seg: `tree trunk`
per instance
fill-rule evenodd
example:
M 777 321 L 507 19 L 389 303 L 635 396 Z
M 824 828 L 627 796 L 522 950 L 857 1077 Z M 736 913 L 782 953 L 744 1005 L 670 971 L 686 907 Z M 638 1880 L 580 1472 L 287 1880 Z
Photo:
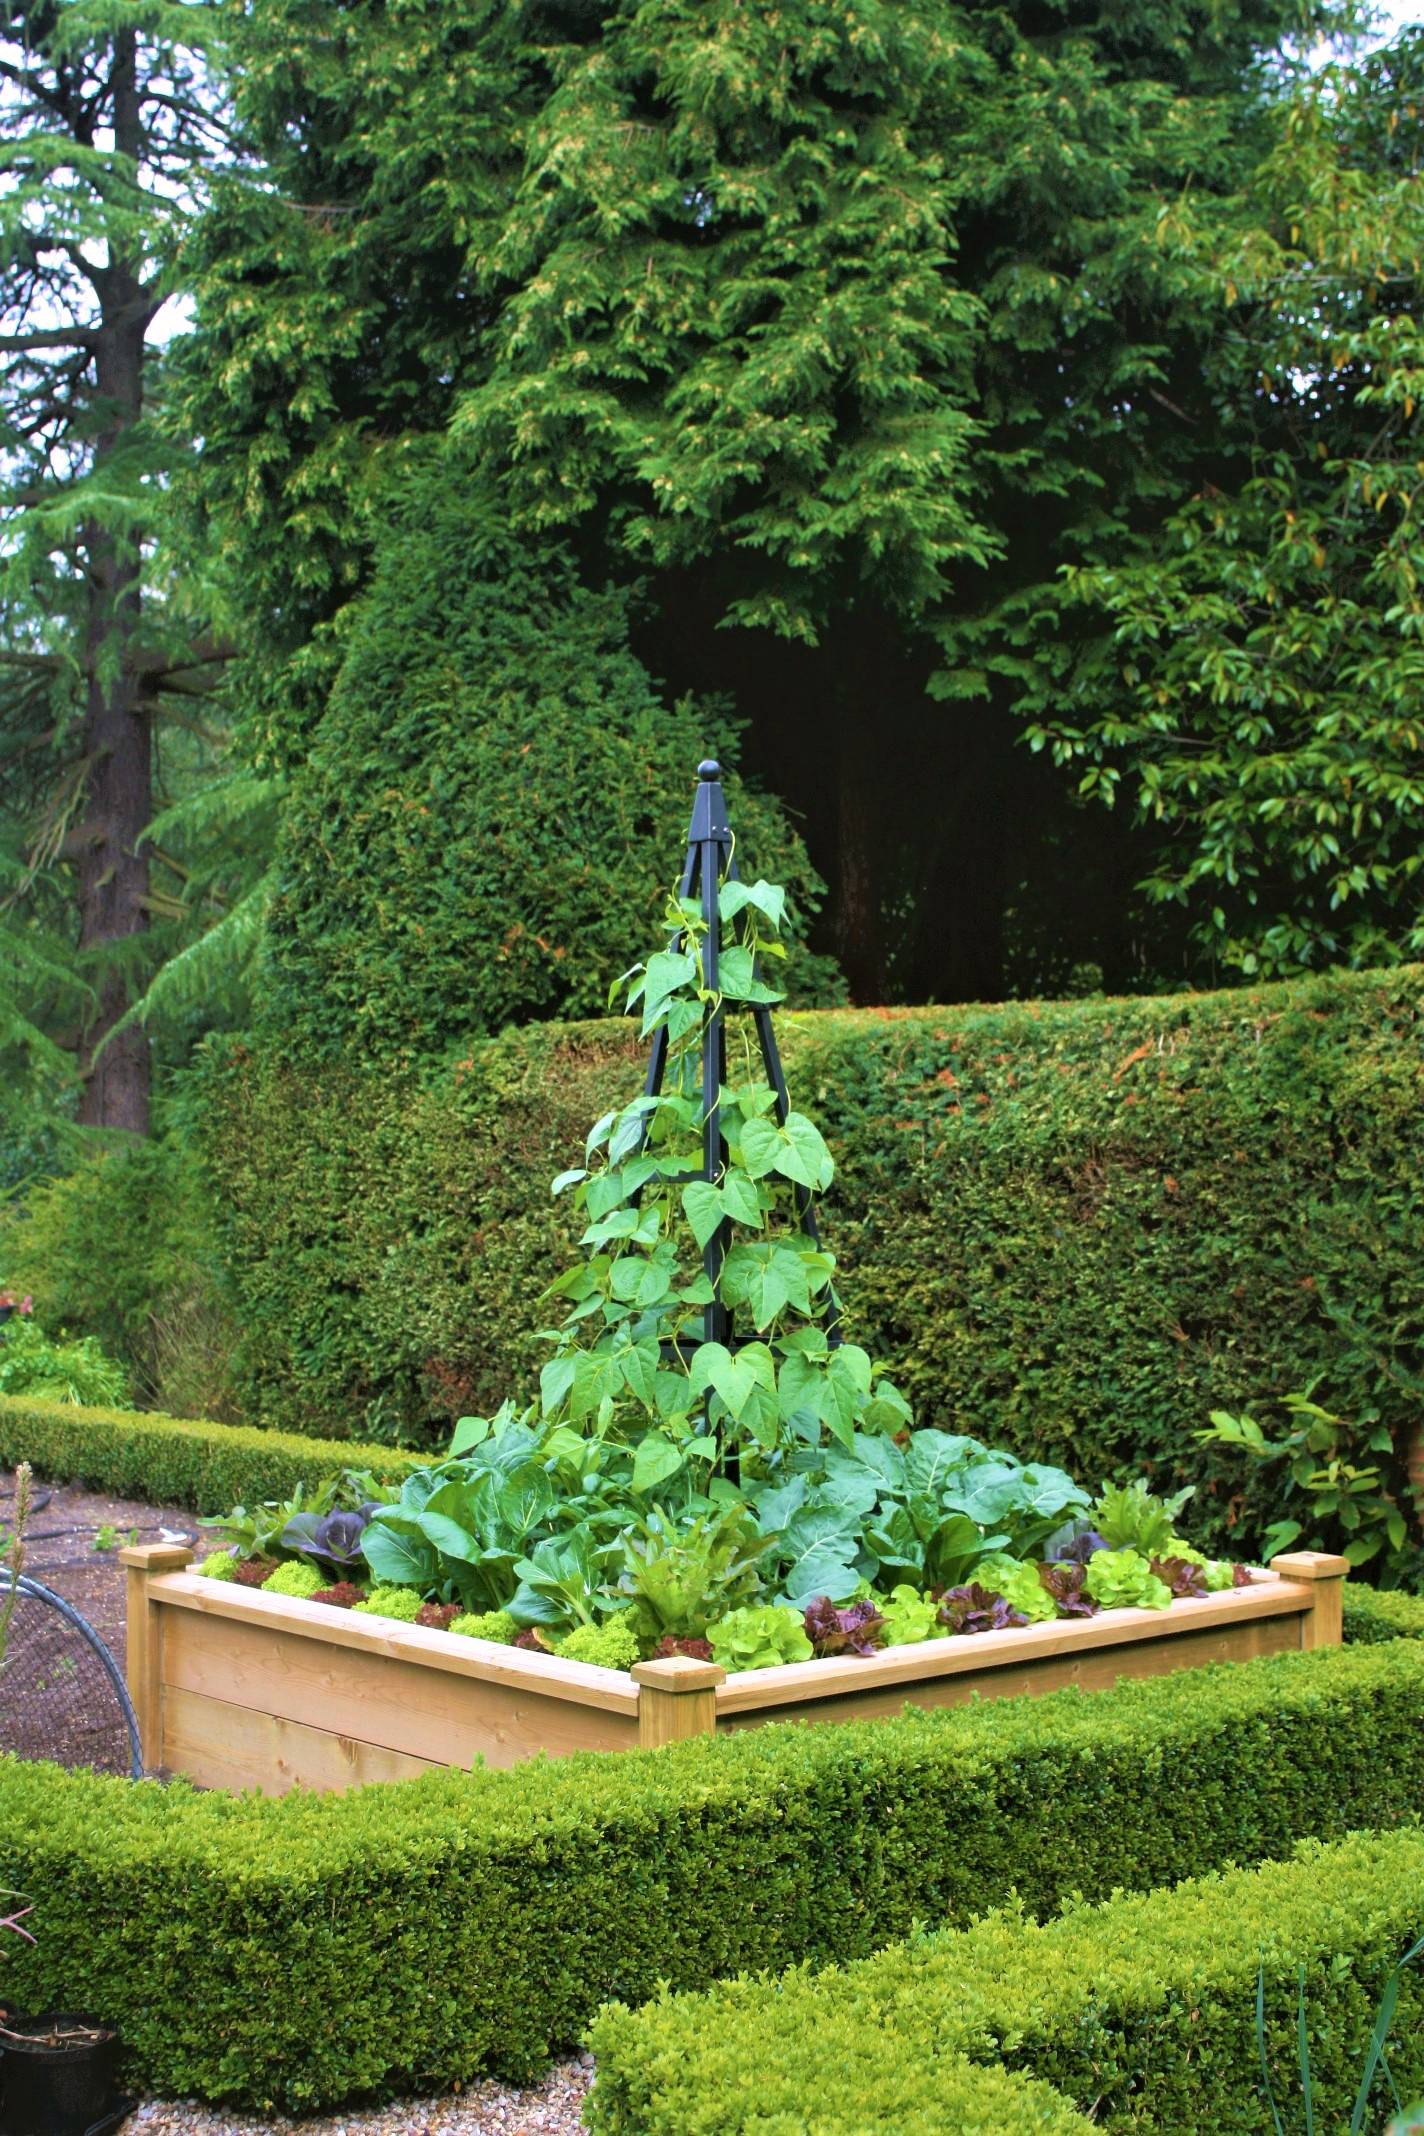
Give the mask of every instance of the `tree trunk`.
M 84 1124 L 147 1133 L 149 1124 L 150 1059 L 147 1036 L 137 1024 L 103 1045 L 129 1003 L 131 975 L 117 950 L 148 927 L 149 863 L 138 844 L 152 814 L 152 706 L 133 656 L 141 609 L 140 562 L 136 538 L 91 521 L 84 543 L 88 577 L 85 813 L 73 843 L 78 854 L 79 944 L 97 989 L 97 1006 L 81 1040 L 82 1090 L 78 1116 Z M 135 264 L 111 257 L 105 267 L 90 270 L 101 303 L 95 353 L 97 417 L 94 475 L 122 448 L 142 414 L 145 339 L 152 315 Z M 122 32 L 115 40 L 113 62 L 115 147 L 137 159 L 143 146 L 134 35 Z

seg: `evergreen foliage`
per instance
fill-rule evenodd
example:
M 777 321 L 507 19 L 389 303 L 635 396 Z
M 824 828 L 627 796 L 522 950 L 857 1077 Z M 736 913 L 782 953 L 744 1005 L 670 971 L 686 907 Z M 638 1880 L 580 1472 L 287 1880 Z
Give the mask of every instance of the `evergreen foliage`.
M 585 590 L 567 553 L 512 542 L 469 499 L 454 462 L 432 453 L 427 477 L 395 497 L 370 589 L 346 616 L 343 658 L 306 762 L 293 776 L 274 877 L 262 1011 L 269 1025 L 308 1050 L 430 1060 L 508 1023 L 600 1013 L 631 944 L 645 938 L 659 917 L 672 828 L 686 814 L 692 766 L 711 750 L 735 747 L 735 727 L 721 711 L 664 703 L 628 645 L 628 598 Z M 734 805 L 746 852 L 790 873 L 797 898 L 814 910 L 821 887 L 781 809 L 741 788 Z M 835 998 L 833 968 L 811 959 L 809 998 Z
M 198 241 L 199 329 L 188 352 L 185 408 L 205 442 L 202 482 L 252 627 L 244 702 L 263 763 L 299 762 L 326 707 L 346 625 L 413 440 L 456 430 L 475 485 L 534 540 L 568 529 L 585 583 L 648 575 L 633 644 L 675 690 L 728 689 L 748 726 L 748 763 L 806 814 L 812 858 L 833 889 L 816 944 L 836 950 L 858 999 L 990 996 L 1096 962 L 1120 988 L 1182 966 L 1185 925 L 1171 906 L 1145 917 L 1131 885 L 1150 865 L 1151 841 L 1121 819 L 1087 824 L 1050 766 L 1014 746 L 1085 642 L 1110 647 L 1112 619 L 1082 608 L 1059 623 L 1062 567 L 1117 568 L 1206 480 L 1221 485 L 1232 449 L 1207 363 L 1220 315 L 1151 235 L 1166 204 L 1234 199 L 1285 123 L 1292 69 L 1259 63 L 1287 29 L 1309 37 L 1348 18 L 1346 6 L 1137 0 L 1094 15 L 1024 4 L 966 13 L 938 0 L 797 1 L 776 10 L 655 0 L 612 10 L 552 4 L 315 12 L 307 0 L 275 0 L 238 24 L 241 116 L 272 181 L 263 196 L 222 188 Z
M 0 744 L 8 774 L 0 822 L 0 1064 L 0 1116 L 22 1128 L 37 1115 L 51 1125 L 74 1109 L 84 1125 L 147 1131 L 150 1049 L 129 1008 L 232 861 L 152 842 L 150 820 L 163 802 L 182 798 L 222 760 L 225 739 L 200 714 L 222 668 L 195 559 L 157 541 L 181 447 L 154 417 L 163 400 L 162 366 L 150 338 L 175 281 L 176 255 L 208 172 L 229 158 L 222 92 L 209 61 L 213 8 L 158 9 L 126 0 L 13 9 L 0 74 L 0 521 L 6 531 L 0 585 Z
M 1179 2136 L 1187 2130 L 1282 2131 L 1280 2108 L 1305 2094 L 1305 2127 L 1360 2132 L 1424 2085 L 1419 1958 L 1424 1835 L 1356 1833 L 1332 1846 L 1303 1845 L 1296 1858 L 1094 1904 L 1070 1903 L 1059 1918 L 1038 1926 L 1011 1905 L 961 1932 L 922 1935 L 846 1970 L 734 1981 L 709 1993 L 602 2012 L 590 2035 L 599 2070 L 588 2120 L 599 2136 L 790 2136 L 823 2070 L 833 2071 L 825 2136 L 893 2126 L 900 2136 L 939 2136 L 938 2075 L 946 2057 L 958 2083 L 957 2056 L 1037 2077 L 1115 2136 Z
M 526 2080 L 583 2031 L 602 2003 L 703 1987 L 731 1972 L 861 1960 L 927 1919 L 957 1927 L 1017 1894 L 1029 1914 L 1046 1921 L 1076 1894 L 1090 1900 L 1286 1854 L 1297 1840 L 1402 1824 L 1417 1811 L 1424 1769 L 1419 1719 L 1424 1655 L 1414 1642 L 1274 1658 L 1155 1679 L 839 1726 L 771 1725 L 666 1748 L 529 1761 L 509 1771 L 441 1772 L 334 1796 L 233 1797 L 0 1759 L 0 1880 L 33 1898 L 43 1935 L 6 1959 L 7 1993 L 35 2008 L 99 2008 L 121 2026 L 135 2077 L 160 2095 L 312 2108 L 372 2092 L 466 2083 L 488 2066 Z M 1142 1963 L 1136 1928 L 1116 1946 L 1124 1968 Z M 1250 2068 L 1251 1985 L 1237 2014 Z M 1076 1992 L 1089 1996 L 1102 1971 L 1095 1951 Z M 459 1981 L 461 1993 L 431 1993 L 434 1981 Z M 1391 1907 L 1417 1897 L 1397 1883 Z M 1244 1957 L 1254 1985 L 1255 1935 Z

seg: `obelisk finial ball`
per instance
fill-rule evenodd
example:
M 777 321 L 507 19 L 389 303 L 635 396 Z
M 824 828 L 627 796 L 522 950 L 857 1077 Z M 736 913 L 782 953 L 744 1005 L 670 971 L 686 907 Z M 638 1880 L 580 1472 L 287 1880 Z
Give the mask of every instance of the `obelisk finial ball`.
M 699 778 L 704 781 L 711 781 L 719 779 L 721 775 L 720 763 L 713 759 L 706 759 L 701 762 L 698 767 Z

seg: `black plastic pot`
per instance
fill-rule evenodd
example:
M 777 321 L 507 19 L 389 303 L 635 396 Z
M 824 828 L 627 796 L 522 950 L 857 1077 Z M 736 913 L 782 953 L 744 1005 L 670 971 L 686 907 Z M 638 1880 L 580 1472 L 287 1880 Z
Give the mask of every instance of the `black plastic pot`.
M 115 2078 L 119 2049 L 118 2034 L 111 2028 L 74 2013 L 46 2013 L 31 2019 L 7 2018 L 0 2033 L 0 2136 L 92 2136 L 114 2125 L 131 2102 L 118 2099 Z

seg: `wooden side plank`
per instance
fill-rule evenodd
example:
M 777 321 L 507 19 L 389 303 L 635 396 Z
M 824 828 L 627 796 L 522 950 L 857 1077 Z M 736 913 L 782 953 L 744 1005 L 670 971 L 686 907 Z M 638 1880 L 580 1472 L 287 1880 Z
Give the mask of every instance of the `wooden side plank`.
M 152 1601 L 166 1608 L 260 1626 L 329 1647 L 411 1661 L 433 1671 L 496 1683 L 636 1718 L 639 1692 L 629 1674 L 442 1632 L 220 1582 L 192 1573 L 172 1573 L 150 1581 Z
M 996 1668 L 1011 1670 L 1053 1658 L 1191 1639 L 1200 1631 L 1279 1618 L 1298 1620 L 1312 1610 L 1311 1589 L 1260 1573 L 1249 1587 L 1178 1601 L 1165 1610 L 1120 1609 L 1083 1619 L 1062 1620 L 890 1649 L 873 1656 L 789 1664 L 734 1676 L 716 1692 L 717 1714 L 741 1713 L 893 1686 L 901 1704 L 912 1686 L 947 1675 L 989 1676 Z M 1134 1672 L 1134 1662 L 1119 1652 L 1111 1662 L 1113 1676 Z M 1293 1620 L 1285 1646 L 1301 1645 L 1299 1624 Z
M 186 1776 L 202 1787 L 281 1794 L 299 1784 L 324 1793 L 374 1781 L 403 1780 L 434 1768 L 434 1762 L 171 1686 L 163 1692 L 166 1771 Z
M 718 1733 L 783 1720 L 823 1722 L 892 1718 L 910 1705 L 927 1708 L 958 1706 L 974 1699 L 1043 1694 L 1073 1685 L 1086 1690 L 1108 1689 L 1120 1679 L 1155 1676 L 1221 1661 L 1237 1662 L 1299 1649 L 1298 1618 L 1280 1615 L 1238 1624 L 1201 1629 L 1173 1639 L 1046 1656 L 1031 1663 L 959 1672 L 838 1694 L 834 1691 L 813 1701 L 758 1708 L 724 1707 L 718 1694 Z
M 299 1637 L 272 1625 L 174 1609 L 167 1612 L 162 1654 L 163 1688 L 193 1693 L 246 1709 L 442 1764 L 508 1766 L 542 1750 L 555 1756 L 581 1751 L 630 1748 L 637 1740 L 637 1719 L 528 1689 L 413 1665 L 407 1658 Z M 170 1746 L 164 1762 L 175 1763 Z

